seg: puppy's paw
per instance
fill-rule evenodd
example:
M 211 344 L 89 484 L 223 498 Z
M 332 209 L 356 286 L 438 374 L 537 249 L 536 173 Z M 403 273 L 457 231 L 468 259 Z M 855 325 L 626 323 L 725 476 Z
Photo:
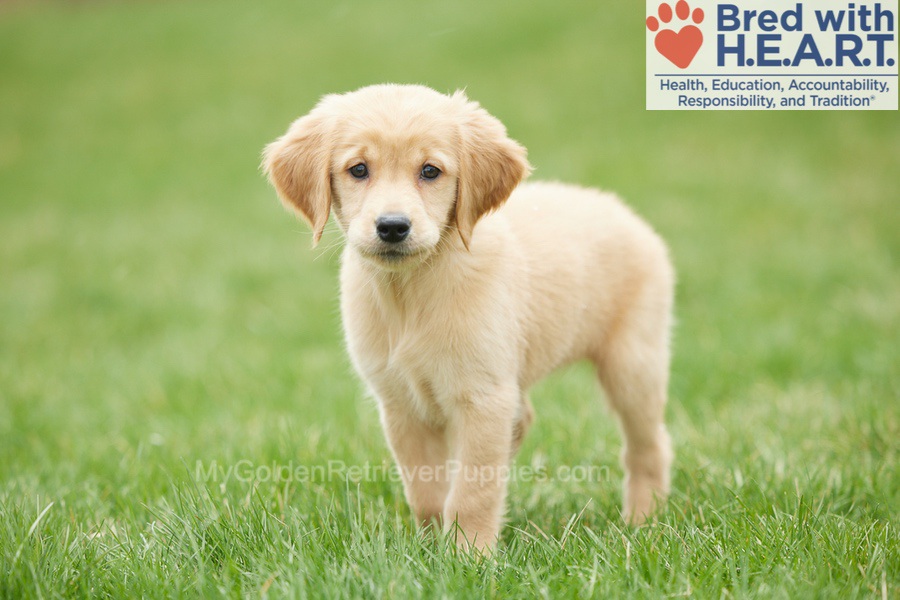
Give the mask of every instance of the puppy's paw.
M 634 526 L 644 525 L 654 517 L 665 504 L 668 494 L 668 483 L 657 478 L 637 477 L 629 477 L 625 485 L 625 494 L 623 510 L 623 517 L 628 524 Z

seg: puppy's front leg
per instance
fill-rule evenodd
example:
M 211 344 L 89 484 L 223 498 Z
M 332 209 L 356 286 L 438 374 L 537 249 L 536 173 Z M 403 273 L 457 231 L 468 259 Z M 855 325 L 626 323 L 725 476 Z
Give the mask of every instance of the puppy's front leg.
M 428 525 L 434 520 L 440 525 L 444 504 L 450 488 L 450 478 L 447 442 L 444 430 L 429 424 L 412 414 L 408 407 L 380 402 L 383 429 L 400 471 L 407 502 L 421 525 Z
M 456 534 L 456 543 L 462 547 L 473 546 L 479 550 L 493 547 L 497 540 L 503 515 L 509 472 L 510 449 L 513 441 L 513 432 L 519 398 L 519 390 L 514 389 L 466 398 L 451 425 L 453 453 L 458 462 L 444 512 L 444 529 Z

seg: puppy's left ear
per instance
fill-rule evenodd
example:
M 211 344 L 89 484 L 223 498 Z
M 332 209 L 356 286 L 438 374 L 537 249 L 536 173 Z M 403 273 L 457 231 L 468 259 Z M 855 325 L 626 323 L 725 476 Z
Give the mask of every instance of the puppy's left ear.
M 525 148 L 507 136 L 506 130 L 502 123 L 474 102 L 466 102 L 461 130 L 462 150 L 460 160 L 459 187 L 455 214 L 458 232 L 465 246 L 469 248 L 474 227 L 480 218 L 501 206 L 508 198 L 514 189 L 531 171 Z M 456 98 L 465 99 L 459 91 Z

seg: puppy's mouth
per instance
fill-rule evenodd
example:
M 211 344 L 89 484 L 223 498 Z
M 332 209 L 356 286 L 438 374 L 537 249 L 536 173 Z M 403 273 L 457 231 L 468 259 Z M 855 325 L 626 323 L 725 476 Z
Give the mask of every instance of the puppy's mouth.
M 415 262 L 423 257 L 426 253 L 425 249 L 421 248 L 393 247 L 371 247 L 367 248 L 358 248 L 359 253 L 364 257 L 379 264 L 387 266 L 400 266 L 408 263 Z

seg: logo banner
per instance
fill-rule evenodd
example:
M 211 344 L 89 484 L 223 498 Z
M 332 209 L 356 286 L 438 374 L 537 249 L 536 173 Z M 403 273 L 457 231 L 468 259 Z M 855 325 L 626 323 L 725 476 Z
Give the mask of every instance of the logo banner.
M 898 2 L 818 0 L 803 2 L 748 0 L 679 0 L 675 2 L 648 0 L 645 27 L 646 38 L 647 110 L 898 110 Z

